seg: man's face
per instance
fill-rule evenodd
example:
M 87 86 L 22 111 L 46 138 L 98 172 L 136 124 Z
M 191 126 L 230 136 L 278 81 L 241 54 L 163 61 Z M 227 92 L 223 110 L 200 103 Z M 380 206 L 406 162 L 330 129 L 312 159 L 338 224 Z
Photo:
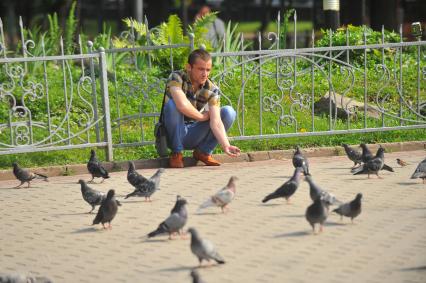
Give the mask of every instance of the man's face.
M 212 66 L 212 60 L 210 59 L 207 61 L 202 60 L 201 58 L 197 58 L 194 64 L 193 65 L 187 64 L 187 71 L 190 77 L 191 81 L 194 85 L 204 85 L 207 80 L 211 70 Z

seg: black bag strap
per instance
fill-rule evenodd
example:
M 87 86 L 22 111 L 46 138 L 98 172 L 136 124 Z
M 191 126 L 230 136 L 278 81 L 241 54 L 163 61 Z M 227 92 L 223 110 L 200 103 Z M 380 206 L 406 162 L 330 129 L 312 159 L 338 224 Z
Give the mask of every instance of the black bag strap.
M 163 122 L 163 110 L 165 102 L 166 92 L 165 90 L 163 97 L 163 99 L 161 109 L 159 120 L 159 122 L 163 123 L 161 122 Z

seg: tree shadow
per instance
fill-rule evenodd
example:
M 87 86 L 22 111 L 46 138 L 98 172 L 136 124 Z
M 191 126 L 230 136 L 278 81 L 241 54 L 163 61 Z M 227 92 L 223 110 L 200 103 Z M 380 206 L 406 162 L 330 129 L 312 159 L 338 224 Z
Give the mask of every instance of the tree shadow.
M 295 231 L 297 232 L 293 232 L 281 234 L 274 236 L 274 238 L 284 238 L 301 237 L 311 235 L 312 235 L 312 232 L 308 231 Z

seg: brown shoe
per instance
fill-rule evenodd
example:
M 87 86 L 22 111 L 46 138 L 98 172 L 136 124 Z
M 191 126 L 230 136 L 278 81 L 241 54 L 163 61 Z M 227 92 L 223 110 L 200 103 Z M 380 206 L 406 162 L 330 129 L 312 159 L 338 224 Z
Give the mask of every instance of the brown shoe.
M 198 150 L 194 150 L 193 153 L 193 154 L 194 159 L 201 161 L 204 163 L 208 166 L 220 166 L 221 164 L 221 163 L 213 158 L 212 155 L 206 154 Z
M 183 160 L 183 156 L 181 152 L 177 152 L 179 153 L 172 153 L 170 156 L 169 160 L 169 164 L 170 168 L 182 168 L 184 167 Z

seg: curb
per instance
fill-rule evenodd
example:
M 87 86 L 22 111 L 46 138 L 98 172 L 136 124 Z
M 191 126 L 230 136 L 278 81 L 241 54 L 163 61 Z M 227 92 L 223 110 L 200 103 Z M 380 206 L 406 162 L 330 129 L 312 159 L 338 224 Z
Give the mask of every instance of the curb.
M 232 158 L 225 154 L 216 154 L 214 158 L 223 163 L 246 162 L 252 162 L 276 159 L 281 160 L 292 159 L 294 150 L 283 150 L 263 151 L 242 153 L 238 158 Z M 49 177 L 58 176 L 64 176 L 84 174 L 88 174 L 87 168 L 86 164 L 75 164 L 69 165 L 33 168 L 30 169 L 39 173 L 48 175 Z M 426 141 L 413 141 L 411 142 L 398 142 L 381 144 L 388 152 L 413 151 L 418 150 L 426 150 Z M 306 157 L 316 157 L 339 156 L 345 155 L 344 149 L 340 146 L 333 147 L 303 148 L 303 152 Z M 168 158 L 155 158 L 157 159 L 134 160 L 136 169 L 148 169 L 164 167 L 168 168 Z M 103 162 L 104 167 L 111 172 L 125 171 L 128 170 L 128 161 L 120 161 L 118 162 Z M 0 170 L 0 181 L 11 180 L 15 179 L 12 170 Z M 184 163 L 185 167 L 200 166 L 204 164 L 190 157 L 184 157 Z M 367 144 L 372 151 L 376 151 L 380 144 Z

